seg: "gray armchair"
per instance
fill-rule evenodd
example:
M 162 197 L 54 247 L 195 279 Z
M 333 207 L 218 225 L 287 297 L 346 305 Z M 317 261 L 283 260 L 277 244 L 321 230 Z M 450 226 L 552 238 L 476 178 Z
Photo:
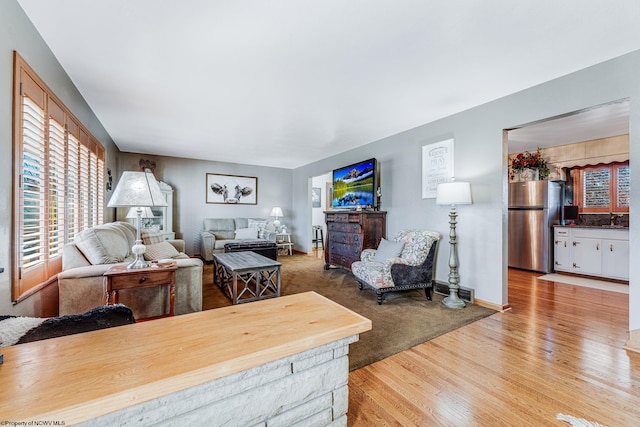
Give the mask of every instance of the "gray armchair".
M 378 305 L 383 303 L 386 293 L 417 289 L 424 289 L 427 300 L 431 300 L 431 294 L 434 282 L 434 264 L 437 246 L 441 236 L 437 232 L 425 230 L 401 230 L 393 241 L 403 243 L 399 256 L 394 256 L 381 260 L 376 257 L 377 250 L 371 249 L 365 249 L 361 254 L 361 260 L 352 264 L 352 271 L 358 282 L 361 290 L 366 286 L 376 292 Z

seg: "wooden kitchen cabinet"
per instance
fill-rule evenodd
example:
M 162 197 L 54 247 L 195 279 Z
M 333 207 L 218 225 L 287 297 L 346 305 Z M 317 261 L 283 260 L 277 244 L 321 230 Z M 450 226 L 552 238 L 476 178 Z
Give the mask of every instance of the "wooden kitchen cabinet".
M 554 227 L 554 266 L 556 271 L 574 273 L 615 279 L 628 280 L 629 276 L 629 252 L 628 229 L 620 229 L 569 227 Z
M 568 272 L 571 271 L 570 256 L 570 248 L 569 231 L 565 229 L 556 228 L 554 234 L 554 269 L 557 271 L 564 271 Z
M 608 277 L 625 280 L 629 280 L 629 264 L 630 260 L 629 251 L 629 244 L 628 240 L 603 239 L 602 244 L 602 275 Z
M 600 275 L 602 271 L 602 259 L 601 248 L 602 242 L 600 239 L 581 237 L 573 237 L 571 243 L 572 255 L 571 266 L 574 273 Z

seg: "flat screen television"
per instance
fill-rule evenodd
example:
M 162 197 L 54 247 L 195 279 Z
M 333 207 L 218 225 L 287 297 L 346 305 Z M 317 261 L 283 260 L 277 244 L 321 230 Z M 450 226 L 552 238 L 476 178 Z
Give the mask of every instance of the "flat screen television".
M 379 185 L 378 178 L 377 160 L 374 158 L 356 163 L 333 170 L 333 192 L 332 209 L 355 209 L 359 206 L 364 209 L 378 209 L 378 194 L 377 190 Z

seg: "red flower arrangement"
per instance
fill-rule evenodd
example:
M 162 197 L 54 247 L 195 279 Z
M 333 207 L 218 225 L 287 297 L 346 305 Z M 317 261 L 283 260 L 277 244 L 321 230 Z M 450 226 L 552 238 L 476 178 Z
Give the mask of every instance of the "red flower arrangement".
M 540 147 L 536 152 L 532 153 L 528 151 L 516 155 L 511 162 L 511 169 L 513 174 L 521 172 L 525 169 L 537 169 L 539 172 L 539 178 L 544 179 L 549 176 L 550 172 L 547 162 L 542 156 L 540 152 Z

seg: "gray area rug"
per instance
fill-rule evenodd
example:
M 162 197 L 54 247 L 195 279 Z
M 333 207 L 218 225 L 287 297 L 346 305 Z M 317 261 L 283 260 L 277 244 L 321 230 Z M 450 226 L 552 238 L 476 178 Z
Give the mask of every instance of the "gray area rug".
M 291 256 L 279 256 L 278 261 L 282 262 L 282 295 L 286 295 L 309 291 L 314 291 L 372 320 L 372 330 L 361 334 L 359 341 L 350 345 L 350 370 L 356 369 L 397 353 L 495 313 L 494 310 L 471 304 L 461 310 L 449 309 L 441 305 L 442 295 L 433 294 L 433 301 L 427 301 L 423 290 L 417 290 L 388 294 L 382 305 L 377 305 L 375 292 L 365 289 L 360 291 L 353 275 L 349 271 L 338 269 L 323 270 L 324 262 L 320 259 L 306 255 L 295 254 Z M 218 289 L 213 289 L 211 265 L 207 265 L 205 269 L 204 290 L 204 309 L 229 305 L 228 299 Z

